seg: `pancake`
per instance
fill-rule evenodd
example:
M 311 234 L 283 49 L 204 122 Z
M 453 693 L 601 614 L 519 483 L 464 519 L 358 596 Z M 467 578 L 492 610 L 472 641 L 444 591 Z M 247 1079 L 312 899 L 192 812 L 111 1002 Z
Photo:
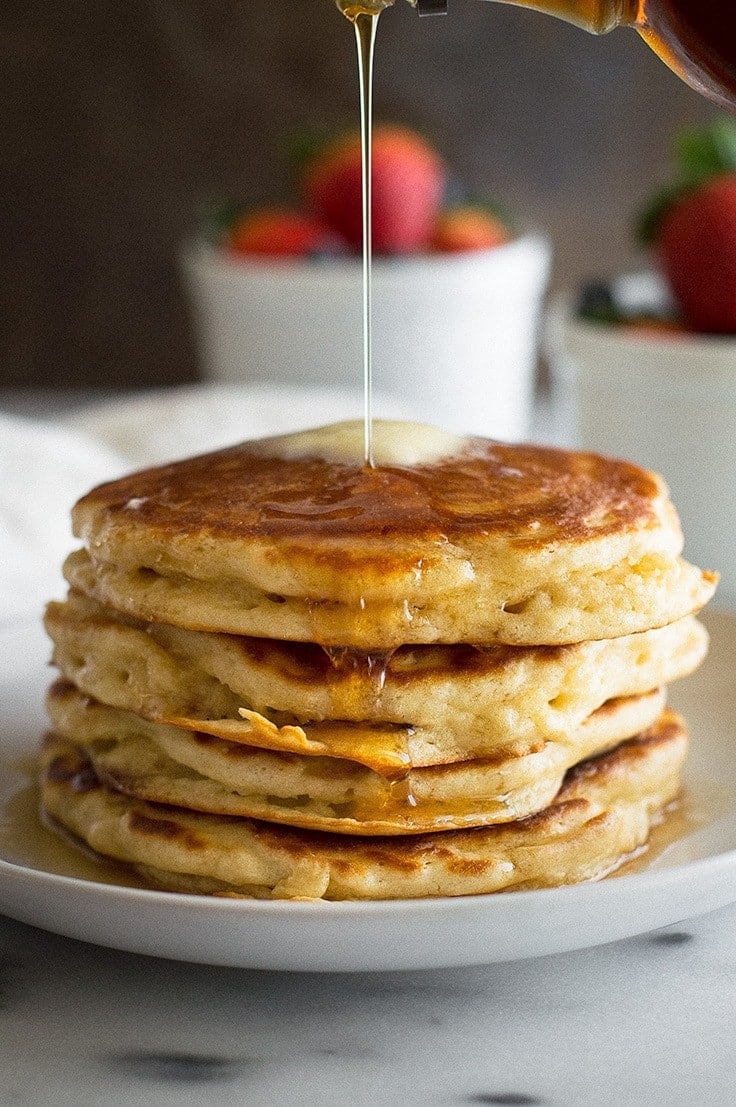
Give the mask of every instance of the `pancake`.
M 608 703 L 564 743 L 544 742 L 525 754 L 412 770 L 391 781 L 358 764 L 327 757 L 310 757 L 262 750 L 155 723 L 87 699 L 69 684 L 59 682 L 51 688 L 46 705 L 56 734 L 85 750 L 99 779 L 113 789 L 143 799 L 215 814 L 242 815 L 279 823 L 346 834 L 381 835 L 444 831 L 450 828 L 489 825 L 521 819 L 546 807 L 558 792 L 567 769 L 612 745 L 608 736 L 615 731 L 630 737 L 655 721 L 665 704 L 663 691 Z
M 603 877 L 645 844 L 651 826 L 679 793 L 681 769 L 688 741 L 682 720 L 669 711 L 647 733 L 571 770 L 551 806 L 530 818 L 498 826 L 400 838 L 360 838 L 281 827 L 250 819 L 197 813 L 130 798 L 102 786 L 84 752 L 61 739 L 50 739 L 45 747 L 42 802 L 49 815 L 96 852 L 136 866 L 151 883 L 176 890 L 239 896 L 296 899 L 374 899 L 453 896 L 563 885 Z
M 52 603 L 47 610 L 45 625 L 55 644 L 54 659 L 64 677 L 101 702 L 158 721 L 257 746 L 358 761 L 390 776 L 410 765 L 422 767 L 481 757 L 525 754 L 550 741 L 575 746 L 586 720 L 607 700 L 641 695 L 693 672 L 708 649 L 706 630 L 691 616 L 666 627 L 616 639 L 558 647 L 506 647 L 430 646 L 404 647 L 385 657 L 325 651 L 320 646 L 179 630 L 169 626 L 128 621 L 75 593 L 64 603 Z M 610 744 L 633 735 L 618 728 L 608 735 Z M 652 721 L 638 719 L 635 730 Z
M 450 441 L 448 453 L 416 465 L 384 464 L 374 469 L 332 455 L 312 437 L 266 439 L 140 472 L 100 486 L 81 499 L 72 511 L 75 534 L 86 544 L 66 561 L 65 574 L 74 588 L 136 618 L 195 630 L 215 631 L 374 650 L 419 643 L 553 645 L 616 637 L 665 625 L 697 610 L 712 596 L 716 579 L 681 560 L 682 534 L 662 478 L 633 464 L 585 453 L 470 438 Z M 381 428 L 399 440 L 410 432 L 404 424 Z
M 680 524 L 662 478 L 628 462 L 577 452 L 462 438 L 417 425 L 376 423 L 376 469 L 363 464 L 359 423 L 253 442 L 130 475 L 92 490 L 73 509 L 73 529 L 84 545 L 66 560 L 69 599 L 48 606 L 46 624 L 62 678 L 49 692 L 48 709 L 54 729 L 44 748 L 43 802 L 49 816 L 95 851 L 131 865 L 158 887 L 222 895 L 276 898 L 377 899 L 469 894 L 564 884 L 601 877 L 645 844 L 650 828 L 676 796 L 688 739 L 681 719 L 664 708 L 665 685 L 693 671 L 706 654 L 707 635 L 694 616 L 713 593 L 717 578 L 683 561 Z

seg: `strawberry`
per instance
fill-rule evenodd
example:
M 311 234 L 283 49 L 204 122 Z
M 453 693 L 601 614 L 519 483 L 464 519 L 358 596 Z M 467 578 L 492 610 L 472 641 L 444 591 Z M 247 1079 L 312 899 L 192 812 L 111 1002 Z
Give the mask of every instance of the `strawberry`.
M 226 236 L 226 244 L 231 253 L 239 255 L 255 255 L 277 257 L 306 257 L 325 251 L 335 252 L 336 236 L 315 216 L 287 208 L 271 207 L 255 210 L 239 217 L 232 223 Z
M 736 334 L 736 173 L 714 177 L 676 201 L 664 215 L 656 239 L 656 244 L 662 268 L 687 321 L 694 330 L 701 332 Z
M 690 131 L 681 136 L 677 148 L 677 172 L 675 184 L 657 197 L 640 223 L 640 238 L 652 246 L 687 324 L 697 332 L 736 334 L 736 124 L 724 118 L 701 130 Z
M 471 205 L 464 205 L 442 211 L 435 222 L 431 244 L 434 250 L 444 253 L 449 253 L 491 249 L 508 242 L 511 236 L 509 231 L 499 218 L 483 208 Z
M 417 253 L 428 248 L 435 220 L 441 203 L 445 181 L 445 165 L 432 147 L 420 136 L 409 129 L 393 125 L 374 126 L 373 137 L 372 187 L 372 246 L 377 254 Z M 354 131 L 331 142 L 308 162 L 301 176 L 301 191 L 308 203 L 327 223 L 356 249 L 362 246 L 362 180 L 360 135 Z

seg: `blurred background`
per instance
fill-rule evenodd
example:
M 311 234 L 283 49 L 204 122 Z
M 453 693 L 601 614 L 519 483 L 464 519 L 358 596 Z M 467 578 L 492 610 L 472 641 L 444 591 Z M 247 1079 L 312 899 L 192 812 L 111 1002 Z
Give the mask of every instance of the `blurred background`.
M 4 0 L 0 17 L 0 171 L 4 176 L 0 214 L 3 262 L 0 272 L 0 387 L 138 387 L 196 380 L 200 371 L 178 270 L 178 253 L 204 201 L 224 196 L 255 203 L 289 196 L 283 141 L 298 131 L 356 123 L 357 83 L 353 33 L 329 0 L 125 0 L 95 0 L 83 5 L 54 0 Z M 673 76 L 633 32 L 620 31 L 599 39 L 542 15 L 477 0 L 453 0 L 449 17 L 421 20 L 400 0 L 381 20 L 376 66 L 375 117 L 411 124 L 431 138 L 462 180 L 475 192 L 493 192 L 523 223 L 550 233 L 555 251 L 553 286 L 643 264 L 632 237 L 634 217 L 666 169 L 672 132 L 713 116 L 714 110 Z

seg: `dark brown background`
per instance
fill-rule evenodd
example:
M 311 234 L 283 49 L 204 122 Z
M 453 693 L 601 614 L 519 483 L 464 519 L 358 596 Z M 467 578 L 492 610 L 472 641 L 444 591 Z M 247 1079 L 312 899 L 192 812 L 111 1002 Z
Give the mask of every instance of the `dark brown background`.
M 0 159 L 2 165 L 0 386 L 162 384 L 196 378 L 196 357 L 177 275 L 177 250 L 203 200 L 217 194 L 252 200 L 283 197 L 287 184 L 280 149 L 284 136 L 304 127 L 355 122 L 356 76 L 352 31 L 328 0 L 91 0 L 83 4 L 53 0 L 4 0 L 0 17 Z M 547 229 L 555 242 L 557 283 L 614 270 L 639 260 L 629 234 L 633 217 L 666 165 L 670 135 L 680 124 L 709 117 L 713 110 L 668 72 L 632 31 L 619 31 L 600 40 L 536 13 L 470 0 L 452 0 L 449 18 L 420 20 L 401 2 L 381 20 L 376 77 L 376 115 L 419 126 L 437 142 L 457 173 L 473 190 L 494 192 L 525 222 Z

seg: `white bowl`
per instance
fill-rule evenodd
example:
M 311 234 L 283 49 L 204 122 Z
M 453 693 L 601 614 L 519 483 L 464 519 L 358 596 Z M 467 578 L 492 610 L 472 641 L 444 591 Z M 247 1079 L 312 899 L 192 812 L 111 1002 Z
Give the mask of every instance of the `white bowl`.
M 552 305 L 546 339 L 556 385 L 566 394 L 575 416 L 577 444 L 609 455 L 627 457 L 664 474 L 683 523 L 686 555 L 702 567 L 721 571 L 718 601 L 736 607 L 736 337 L 647 332 L 588 322 L 576 318 L 572 298 L 563 296 Z M 660 285 L 653 275 L 633 275 L 620 279 L 618 286 L 631 304 L 640 292 L 649 303 L 657 301 Z
M 550 247 L 544 238 L 530 235 L 493 250 L 459 254 L 375 260 L 373 274 L 373 379 L 377 390 L 410 400 L 418 418 L 452 429 L 511 439 L 527 436 L 532 403 L 539 319 L 550 266 Z M 229 257 L 204 243 L 193 243 L 183 253 L 183 273 L 192 308 L 205 378 L 222 382 L 265 381 L 353 388 L 362 386 L 362 279 L 359 259 L 279 263 Z

